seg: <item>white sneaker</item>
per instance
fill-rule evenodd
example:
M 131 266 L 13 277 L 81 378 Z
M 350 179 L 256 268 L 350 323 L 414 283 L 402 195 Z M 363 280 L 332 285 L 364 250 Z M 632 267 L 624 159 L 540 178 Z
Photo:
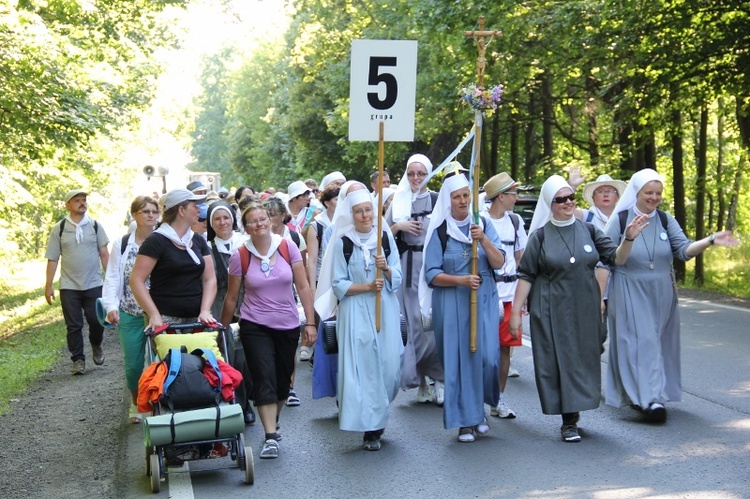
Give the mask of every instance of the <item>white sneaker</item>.
M 302 361 L 309 361 L 311 357 L 311 351 L 310 347 L 305 346 L 301 346 L 300 348 L 299 355 L 299 360 Z
M 493 416 L 505 419 L 512 419 L 516 417 L 516 415 L 505 403 L 503 399 L 500 399 L 499 403 L 498 403 L 497 407 L 492 407 L 489 413 Z
M 430 403 L 433 399 L 432 390 L 429 385 L 420 385 L 418 389 L 417 400 L 418 403 Z
M 433 402 L 437 405 L 441 407 L 444 405 L 444 383 L 436 381 L 433 390 Z
M 484 421 L 475 427 L 477 434 L 482 436 L 487 434 L 490 430 L 490 428 L 487 422 L 486 418 L 485 417 Z
M 509 365 L 508 377 L 511 378 L 515 378 L 520 377 L 520 373 L 511 365 L 510 367 Z

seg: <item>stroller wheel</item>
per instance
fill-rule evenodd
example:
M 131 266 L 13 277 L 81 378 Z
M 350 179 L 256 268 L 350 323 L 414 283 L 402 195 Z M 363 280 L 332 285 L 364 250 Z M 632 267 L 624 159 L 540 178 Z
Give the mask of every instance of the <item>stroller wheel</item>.
M 158 493 L 160 489 L 161 472 L 159 454 L 151 454 L 149 457 L 149 461 L 151 480 L 151 488 L 153 493 Z

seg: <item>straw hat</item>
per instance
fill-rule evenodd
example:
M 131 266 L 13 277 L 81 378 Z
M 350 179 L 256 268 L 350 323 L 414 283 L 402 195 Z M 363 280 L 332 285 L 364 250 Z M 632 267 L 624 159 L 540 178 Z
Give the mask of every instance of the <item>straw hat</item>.
M 596 181 L 586 184 L 583 191 L 583 198 L 588 204 L 592 206 L 594 205 L 593 198 L 594 191 L 601 186 L 610 186 L 616 189 L 619 197 L 621 197 L 627 185 L 626 182 L 619 180 L 614 180 L 608 173 L 598 176 Z
M 492 199 L 501 193 L 517 185 L 518 183 L 512 179 L 508 173 L 502 172 L 490 178 L 484 185 L 484 189 L 488 200 Z

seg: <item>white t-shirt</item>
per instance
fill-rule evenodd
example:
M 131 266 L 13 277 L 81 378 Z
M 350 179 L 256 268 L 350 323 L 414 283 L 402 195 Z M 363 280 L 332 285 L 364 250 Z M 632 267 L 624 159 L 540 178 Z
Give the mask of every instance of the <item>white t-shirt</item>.
M 524 249 L 527 244 L 528 237 L 525 230 L 523 219 L 518 215 L 511 212 L 506 212 L 502 218 L 498 219 L 492 218 L 487 211 L 481 214 L 487 219 L 491 220 L 501 241 L 501 247 L 505 253 L 505 264 L 501 270 L 501 274 L 511 276 L 517 274 L 517 264 L 515 258 L 515 252 Z M 496 282 L 500 302 L 512 302 L 518 281 L 508 283 L 502 282 Z M 515 234 L 513 223 L 510 219 L 511 216 L 515 217 L 518 222 L 518 227 L 517 234 Z

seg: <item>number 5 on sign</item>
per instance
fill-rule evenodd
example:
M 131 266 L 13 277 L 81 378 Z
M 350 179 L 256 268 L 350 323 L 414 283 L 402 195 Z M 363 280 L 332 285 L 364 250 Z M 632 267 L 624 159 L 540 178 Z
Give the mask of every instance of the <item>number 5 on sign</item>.
M 417 42 L 408 40 L 389 41 L 385 40 L 353 40 L 351 58 L 349 141 L 379 141 L 379 123 L 384 121 L 384 141 L 414 141 L 414 126 L 417 56 Z

